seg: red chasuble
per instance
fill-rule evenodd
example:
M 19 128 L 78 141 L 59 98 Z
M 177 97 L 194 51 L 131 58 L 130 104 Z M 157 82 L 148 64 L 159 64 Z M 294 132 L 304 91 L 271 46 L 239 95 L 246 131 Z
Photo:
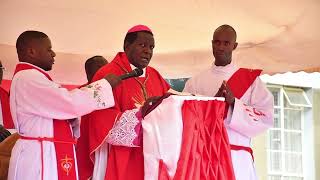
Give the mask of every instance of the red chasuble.
M 13 129 L 14 127 L 13 121 L 11 115 L 9 101 L 9 96 L 8 92 L 4 90 L 4 89 L 0 87 L 0 94 L 1 104 L 3 120 L 3 124 L 5 128 L 9 129 Z
M 120 85 L 116 87 L 113 91 L 115 102 L 115 106 L 109 109 L 96 111 L 82 118 L 81 127 L 81 136 L 79 139 L 77 146 L 78 164 L 80 176 L 81 179 L 86 179 L 92 175 L 93 171 L 94 153 L 105 141 L 106 137 L 113 126 L 115 121 L 119 119 L 124 111 L 136 108 L 138 105 L 142 105 L 147 98 L 154 96 L 162 96 L 168 91 L 170 87 L 157 71 L 151 67 L 147 67 L 145 77 L 132 78 L 122 81 Z M 143 147 L 135 147 L 111 146 L 108 157 L 107 167 L 105 179 L 112 180 L 144 180 L 144 168 Z M 132 70 L 125 53 L 119 52 L 112 62 L 101 68 L 94 76 L 93 81 L 101 79 L 110 73 L 118 75 L 124 74 Z

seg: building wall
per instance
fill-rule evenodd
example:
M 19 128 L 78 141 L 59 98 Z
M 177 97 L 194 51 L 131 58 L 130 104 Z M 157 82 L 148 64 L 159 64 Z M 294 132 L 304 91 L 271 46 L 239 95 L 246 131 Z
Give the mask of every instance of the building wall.
M 313 113 L 314 121 L 313 119 L 314 127 L 314 143 L 315 165 L 315 179 L 320 179 L 320 89 L 314 89 L 313 104 Z
M 264 133 L 258 136 L 253 139 L 252 146 L 255 160 L 255 164 L 257 171 L 257 175 L 258 173 L 259 180 L 267 180 L 267 146 L 266 148 L 267 142 L 267 133 Z
M 314 114 L 316 110 L 317 103 L 319 103 L 319 100 L 316 100 L 315 95 L 315 90 L 311 88 L 306 88 L 304 89 L 306 93 L 306 94 L 311 102 L 312 106 L 312 108 L 305 108 L 304 125 L 303 148 L 303 165 L 304 179 L 307 180 L 315 180 L 315 173 L 316 175 L 315 166 L 315 150 L 314 152 L 315 146 L 315 138 L 316 129 L 314 123 L 315 125 L 316 120 Z

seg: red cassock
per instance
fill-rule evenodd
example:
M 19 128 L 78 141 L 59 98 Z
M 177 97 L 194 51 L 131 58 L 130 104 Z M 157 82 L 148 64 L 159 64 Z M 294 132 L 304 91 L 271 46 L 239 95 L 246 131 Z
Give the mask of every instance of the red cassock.
M 11 115 L 9 101 L 9 96 L 8 92 L 1 87 L 0 88 L 0 96 L 1 102 L 3 121 L 4 127 L 8 129 L 13 129 L 14 127 L 13 121 Z
M 113 90 L 115 102 L 115 107 L 104 110 L 95 111 L 83 117 L 81 123 L 81 135 L 78 141 L 77 148 L 78 165 L 80 177 L 80 179 L 86 179 L 92 176 L 94 165 L 94 152 L 104 143 L 109 132 L 112 128 L 114 124 L 121 116 L 124 111 L 137 108 L 137 105 L 142 105 L 147 98 L 154 96 L 162 96 L 168 91 L 170 87 L 157 71 L 151 67 L 147 67 L 145 70 L 145 77 L 132 78 L 122 81 L 120 85 Z M 108 156 L 106 174 L 105 179 L 116 180 L 140 180 L 144 179 L 144 167 L 143 146 L 132 148 L 133 147 L 116 146 L 110 145 L 110 148 Z M 101 68 L 94 76 L 93 81 L 100 79 L 111 73 L 117 75 L 121 75 L 131 71 L 130 65 L 125 53 L 119 52 L 112 62 Z

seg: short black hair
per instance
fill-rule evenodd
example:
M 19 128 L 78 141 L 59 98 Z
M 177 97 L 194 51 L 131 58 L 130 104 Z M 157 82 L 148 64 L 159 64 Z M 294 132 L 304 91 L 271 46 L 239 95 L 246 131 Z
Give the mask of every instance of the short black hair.
M 106 59 L 104 57 L 100 55 L 95 55 L 97 56 L 94 56 L 86 60 L 85 64 L 85 68 L 86 70 L 89 69 L 90 66 L 95 63 L 95 59 L 98 58 L 102 58 Z
M 227 24 L 224 24 L 220 26 L 215 30 L 215 32 L 221 29 L 229 29 L 234 33 L 235 39 L 236 41 L 237 37 L 237 34 L 234 28 L 231 26 Z
M 32 40 L 37 40 L 45 38 L 49 38 L 48 37 L 45 33 L 39 31 L 29 30 L 28 30 L 19 35 L 19 36 L 16 42 L 16 47 L 18 55 L 18 56 L 22 53 L 23 53 L 26 48 Z
M 127 42 L 129 46 L 131 44 L 137 39 L 137 37 L 139 32 L 144 32 L 152 35 L 153 37 L 153 33 L 149 31 L 139 31 L 135 32 L 127 33 L 125 37 L 124 42 L 123 48 L 125 51 L 125 46 Z
M 104 56 L 96 55 L 86 60 L 85 65 L 85 69 L 88 82 L 91 82 L 94 75 L 100 68 L 107 64 L 108 64 L 108 60 L 103 57 Z

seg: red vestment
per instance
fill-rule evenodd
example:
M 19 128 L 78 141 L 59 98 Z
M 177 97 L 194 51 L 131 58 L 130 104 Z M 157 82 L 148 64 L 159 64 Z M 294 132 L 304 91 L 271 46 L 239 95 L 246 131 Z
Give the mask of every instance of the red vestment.
M 92 176 L 94 164 L 94 153 L 105 141 L 106 137 L 113 126 L 115 121 L 119 119 L 124 111 L 137 108 L 137 105 L 142 105 L 147 98 L 154 96 L 162 96 L 169 90 L 170 86 L 161 76 L 156 70 L 151 67 L 147 67 L 145 70 L 145 77 L 132 78 L 122 81 L 113 91 L 115 103 L 115 107 L 104 110 L 95 111 L 83 117 L 81 124 L 81 134 L 77 146 L 78 164 L 80 176 L 81 179 L 86 179 Z M 116 146 L 110 145 L 110 148 L 108 156 L 106 174 L 105 179 L 116 180 L 125 180 L 129 179 L 134 180 L 142 180 L 144 177 L 144 165 L 143 150 L 142 146 L 133 148 L 132 147 Z M 111 73 L 117 75 L 121 75 L 131 71 L 130 65 L 125 53 L 118 53 L 114 60 L 100 69 L 94 76 L 93 81 L 101 79 Z
M 11 115 L 9 103 L 9 96 L 8 92 L 1 87 L 0 88 L 0 95 L 2 111 L 3 120 L 3 124 L 5 128 L 9 129 L 13 129 L 14 127 L 13 121 Z

